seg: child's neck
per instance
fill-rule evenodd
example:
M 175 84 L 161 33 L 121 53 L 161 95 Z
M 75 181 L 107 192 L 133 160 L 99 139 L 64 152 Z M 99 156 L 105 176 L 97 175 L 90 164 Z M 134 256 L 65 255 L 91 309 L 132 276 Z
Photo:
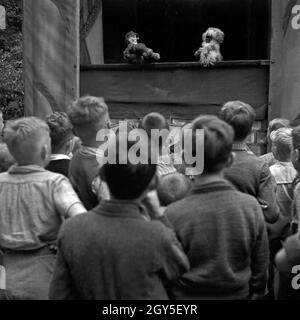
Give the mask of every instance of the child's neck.
M 94 140 L 90 140 L 86 139 L 88 140 L 82 140 L 82 146 L 93 148 L 98 148 L 105 142 L 99 141 L 97 141 L 93 139 Z
M 198 185 L 202 185 L 215 182 L 223 181 L 224 179 L 224 172 L 222 171 L 218 173 L 208 174 L 204 174 L 196 176 L 195 177 L 195 183 Z
M 275 159 L 278 160 L 280 162 L 286 163 L 290 163 L 291 161 L 291 159 L 289 158 L 279 158 Z
M 38 166 L 43 168 L 47 165 L 42 161 L 43 162 L 38 162 L 38 161 L 34 163 L 32 162 L 21 162 L 17 164 L 19 167 L 28 166 Z

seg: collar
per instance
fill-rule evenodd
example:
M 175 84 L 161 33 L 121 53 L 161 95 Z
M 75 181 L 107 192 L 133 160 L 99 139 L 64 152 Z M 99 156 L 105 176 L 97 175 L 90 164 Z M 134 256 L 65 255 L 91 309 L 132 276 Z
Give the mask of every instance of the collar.
M 96 156 L 103 157 L 104 155 L 105 147 L 103 147 L 103 145 L 98 148 L 96 148 L 85 146 L 82 145 L 79 150 L 79 153 L 84 156 L 91 156 L 95 157 Z
M 277 161 L 276 164 L 273 165 L 276 165 L 280 164 L 282 166 L 294 168 L 293 163 L 291 162 L 287 162 Z
M 14 165 L 9 169 L 8 173 L 11 174 L 27 174 L 39 172 L 44 172 L 47 170 L 42 167 L 37 165 L 32 165 L 22 166 Z
M 236 190 L 232 184 L 226 180 L 225 179 L 221 179 L 218 181 L 216 181 L 202 184 L 200 183 L 195 182 L 192 189 L 192 194 L 207 193 L 218 191 L 232 190 Z
M 247 147 L 246 143 L 233 143 L 233 147 L 232 150 L 235 151 L 249 151 L 248 147 Z
M 119 218 L 127 218 L 140 219 L 149 221 L 150 219 L 147 213 L 147 211 L 145 207 L 141 204 L 137 202 L 133 201 L 128 201 L 108 200 L 102 200 L 98 206 L 94 210 L 96 213 L 101 214 L 107 216 Z
M 66 160 L 71 160 L 69 156 L 64 154 L 52 154 L 50 157 L 50 161 Z

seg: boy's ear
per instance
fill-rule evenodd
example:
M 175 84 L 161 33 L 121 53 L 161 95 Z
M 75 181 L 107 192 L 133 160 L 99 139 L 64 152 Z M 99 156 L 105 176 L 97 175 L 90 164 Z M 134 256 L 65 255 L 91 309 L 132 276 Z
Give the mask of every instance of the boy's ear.
M 292 153 L 292 162 L 294 163 L 299 161 L 299 150 L 298 149 L 294 149 L 294 151 Z
M 73 138 L 69 140 L 66 144 L 66 148 L 69 152 L 69 153 L 73 152 L 75 145 L 75 139 Z
M 44 161 L 48 160 L 51 154 L 51 150 L 49 150 L 49 146 L 46 144 L 44 144 L 41 151 L 41 157 L 43 161 Z
M 237 155 L 233 152 L 231 152 L 226 164 L 225 168 L 227 168 L 231 167 L 235 160 L 236 156 Z
M 277 147 L 273 144 L 272 143 L 271 151 L 276 158 L 277 152 Z

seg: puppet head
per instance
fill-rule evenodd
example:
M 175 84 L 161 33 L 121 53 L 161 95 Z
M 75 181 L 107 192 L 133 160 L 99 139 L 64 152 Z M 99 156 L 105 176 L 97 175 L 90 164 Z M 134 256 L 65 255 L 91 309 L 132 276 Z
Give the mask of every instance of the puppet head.
M 209 28 L 202 36 L 203 42 L 206 43 L 211 43 L 212 41 L 216 42 L 220 44 L 224 41 L 224 34 L 220 29 L 216 28 Z
M 138 44 L 139 36 L 138 34 L 132 31 L 128 32 L 125 36 L 125 40 L 126 44 L 131 44 L 136 45 Z

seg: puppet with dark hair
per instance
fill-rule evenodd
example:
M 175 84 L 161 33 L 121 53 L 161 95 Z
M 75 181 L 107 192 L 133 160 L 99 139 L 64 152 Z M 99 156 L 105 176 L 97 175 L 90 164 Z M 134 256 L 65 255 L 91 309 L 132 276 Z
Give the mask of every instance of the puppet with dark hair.
M 156 53 L 151 49 L 146 46 L 146 45 L 142 43 L 138 43 L 139 38 L 138 34 L 132 31 L 129 31 L 125 36 L 125 41 L 128 46 L 127 47 L 123 53 L 123 57 L 126 62 L 132 64 L 141 64 L 147 61 L 156 60 L 154 61 L 160 60 L 160 54 Z
M 195 53 L 195 58 L 199 58 L 200 62 L 203 66 L 208 67 L 215 64 L 217 62 L 219 62 L 223 60 L 222 53 L 221 55 L 220 48 L 220 44 L 223 43 L 224 39 L 224 34 L 220 29 L 216 28 L 209 28 L 202 36 L 202 41 L 203 39 L 202 45 Z

